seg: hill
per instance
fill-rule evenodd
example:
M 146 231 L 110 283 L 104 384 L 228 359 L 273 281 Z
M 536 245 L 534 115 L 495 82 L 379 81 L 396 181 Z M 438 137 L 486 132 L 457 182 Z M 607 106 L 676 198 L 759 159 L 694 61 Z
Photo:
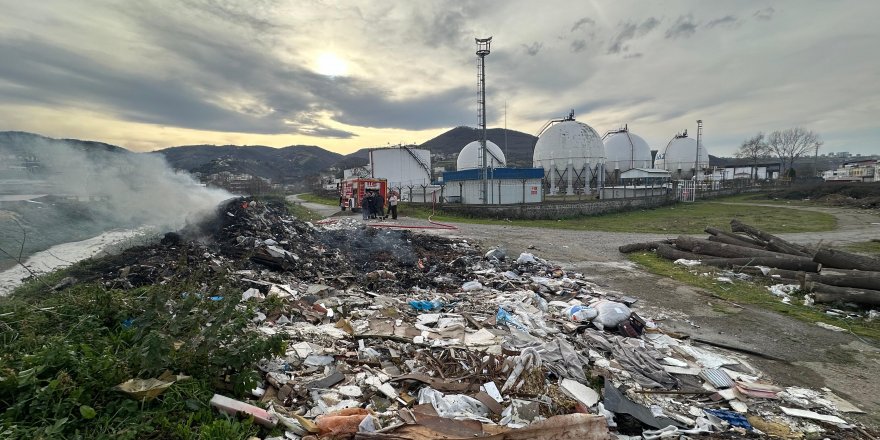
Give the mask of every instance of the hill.
M 75 139 L 58 139 L 27 132 L 15 131 L 4 131 L 0 133 L 0 149 L 4 154 L 17 155 L 30 155 L 34 154 L 39 155 L 51 151 L 53 147 L 64 145 L 70 146 L 78 150 L 89 152 L 101 152 L 130 153 L 125 149 L 114 145 L 93 141 L 87 141 Z
M 302 180 L 305 176 L 325 170 L 342 159 L 342 155 L 328 151 L 316 146 L 290 146 L 282 148 L 276 148 L 264 146 L 237 146 L 190 145 L 167 148 L 153 153 L 163 155 L 173 168 L 206 174 L 210 174 L 226 171 L 237 174 L 244 173 L 271 179 L 280 183 L 294 183 Z

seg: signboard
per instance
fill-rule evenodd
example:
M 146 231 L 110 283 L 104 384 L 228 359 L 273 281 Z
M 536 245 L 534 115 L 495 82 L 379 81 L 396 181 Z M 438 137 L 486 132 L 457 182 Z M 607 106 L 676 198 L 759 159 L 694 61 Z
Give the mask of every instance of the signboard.
M 531 195 L 538 195 L 538 186 L 531 186 Z

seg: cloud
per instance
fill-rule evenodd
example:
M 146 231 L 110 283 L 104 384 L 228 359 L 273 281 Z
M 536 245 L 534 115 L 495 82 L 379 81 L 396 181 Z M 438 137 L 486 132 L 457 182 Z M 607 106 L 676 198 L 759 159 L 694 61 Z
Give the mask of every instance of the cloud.
M 705 26 L 707 28 L 713 28 L 717 26 L 729 26 L 727 27 L 735 26 L 739 24 L 739 20 L 736 16 L 732 15 L 726 15 L 726 16 L 709 21 Z
M 693 15 L 691 14 L 679 16 L 675 23 L 666 31 L 665 36 L 667 39 L 686 38 L 690 37 L 695 33 L 699 23 L 694 22 Z
M 757 20 L 764 21 L 768 21 L 772 19 L 775 13 L 775 10 L 771 5 L 766 8 L 755 11 L 753 15 Z
M 593 19 L 586 17 L 584 17 L 575 22 L 572 26 L 570 32 L 574 32 L 579 29 L 583 28 L 586 25 L 595 25 L 596 23 Z
M 587 47 L 587 42 L 582 39 L 578 39 L 571 42 L 570 48 L 572 52 L 576 53 L 584 51 Z
M 619 31 L 612 40 L 608 50 L 608 54 L 614 54 L 624 52 L 628 50 L 628 46 L 626 43 L 634 39 L 645 35 L 659 25 L 660 20 L 654 17 L 650 17 L 639 24 L 631 21 L 624 22 L 619 24 Z
M 530 44 L 523 44 L 522 46 L 527 54 L 530 56 L 534 56 L 538 54 L 543 47 L 543 43 L 542 43 L 536 41 Z
M 630 53 L 623 56 L 624 59 L 631 59 L 642 58 L 644 54 L 640 53 Z

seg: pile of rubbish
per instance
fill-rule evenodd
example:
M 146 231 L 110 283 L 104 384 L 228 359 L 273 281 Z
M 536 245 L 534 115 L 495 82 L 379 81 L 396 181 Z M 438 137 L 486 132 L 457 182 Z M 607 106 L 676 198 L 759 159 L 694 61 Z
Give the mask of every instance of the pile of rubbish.
M 213 221 L 165 237 L 161 245 L 116 258 L 104 271 L 104 284 L 121 288 L 168 282 L 196 270 L 229 280 L 227 289 L 213 295 L 253 311 L 251 325 L 266 335 L 283 335 L 287 342 L 286 354 L 259 362 L 263 382 L 245 397 L 219 393 L 209 403 L 221 412 L 243 416 L 284 435 L 265 439 L 355 438 L 360 439 L 585 439 L 674 438 L 711 433 L 719 438 L 745 438 L 764 434 L 796 439 L 811 433 L 869 439 L 868 429 L 845 419 L 847 414 L 862 411 L 827 389 L 783 388 L 772 383 L 742 355 L 694 342 L 688 336 L 665 331 L 660 323 L 640 314 L 637 299 L 605 289 L 532 254 L 508 255 L 501 248 L 483 252 L 467 241 L 339 222 L 326 229 L 290 218 L 283 206 L 238 199 L 227 202 Z M 176 259 L 167 258 L 169 248 L 175 250 Z

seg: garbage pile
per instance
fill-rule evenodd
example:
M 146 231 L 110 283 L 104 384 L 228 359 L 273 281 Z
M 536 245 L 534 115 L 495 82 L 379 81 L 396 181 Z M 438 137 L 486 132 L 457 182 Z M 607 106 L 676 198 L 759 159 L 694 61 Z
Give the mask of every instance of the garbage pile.
M 862 411 L 829 391 L 775 386 L 743 356 L 693 342 L 685 335 L 670 333 L 648 316 L 640 316 L 637 299 L 607 290 L 532 254 L 508 255 L 501 248 L 484 252 L 466 241 L 404 231 L 382 230 L 341 222 L 324 229 L 290 218 L 283 206 L 238 199 L 226 203 L 215 220 L 166 237 L 162 244 L 115 260 L 102 281 L 109 286 L 132 286 L 170 282 L 190 270 L 228 279 L 228 289 L 215 295 L 253 311 L 251 325 L 266 335 L 282 335 L 288 341 L 286 354 L 259 362 L 263 382 L 244 398 L 218 393 L 209 403 L 219 411 L 248 417 L 284 435 L 265 438 L 448 439 L 559 439 L 668 438 L 713 433 L 723 439 L 767 435 L 796 439 L 809 432 L 870 439 L 868 429 L 845 420 L 846 413 Z M 176 259 L 166 258 L 169 247 L 177 250 Z

